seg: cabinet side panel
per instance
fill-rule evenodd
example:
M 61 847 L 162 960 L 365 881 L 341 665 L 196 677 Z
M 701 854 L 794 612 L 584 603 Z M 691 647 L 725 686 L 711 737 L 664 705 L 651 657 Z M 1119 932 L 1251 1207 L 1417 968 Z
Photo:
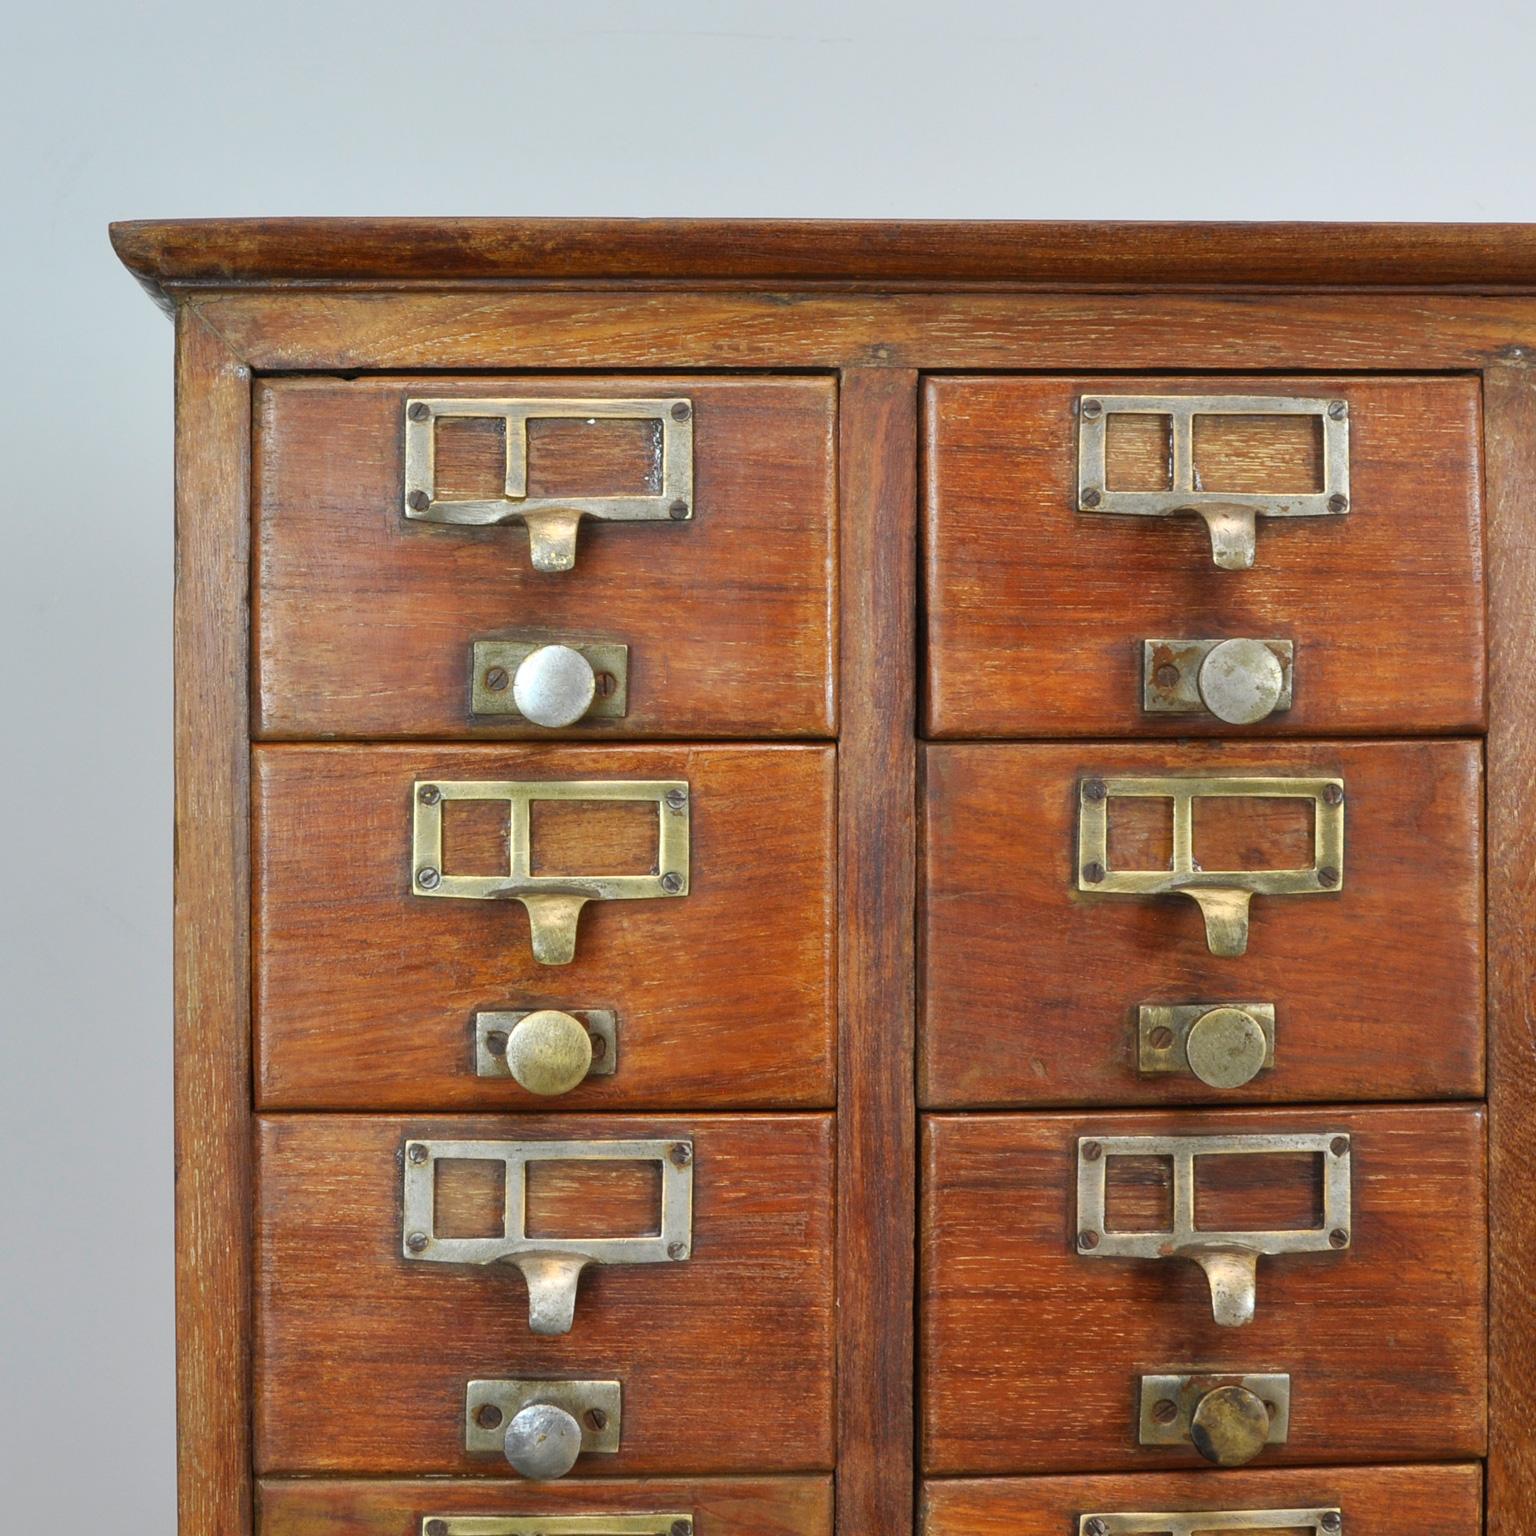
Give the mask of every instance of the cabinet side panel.
M 175 703 L 175 1046 L 177 1371 L 180 1536 L 247 1536 L 252 1522 L 249 1417 L 249 1268 L 250 1178 L 247 648 L 250 373 L 202 322 L 183 309 L 178 317 L 176 462 Z

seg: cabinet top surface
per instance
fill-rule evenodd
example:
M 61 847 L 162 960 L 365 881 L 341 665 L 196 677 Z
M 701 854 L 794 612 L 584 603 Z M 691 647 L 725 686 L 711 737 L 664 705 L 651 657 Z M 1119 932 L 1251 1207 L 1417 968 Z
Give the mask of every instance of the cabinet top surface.
M 983 284 L 1051 287 L 1304 287 L 1536 289 L 1536 224 L 1383 224 L 488 218 L 250 218 L 120 222 L 111 226 L 112 244 L 127 267 L 150 289 L 315 283 L 442 284 L 503 280 L 529 282 L 686 281 L 742 284 L 825 283 L 943 287 Z

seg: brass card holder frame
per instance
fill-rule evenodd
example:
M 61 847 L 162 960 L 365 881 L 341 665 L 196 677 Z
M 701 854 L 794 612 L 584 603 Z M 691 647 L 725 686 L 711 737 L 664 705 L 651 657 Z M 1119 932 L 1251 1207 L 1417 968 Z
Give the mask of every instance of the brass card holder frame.
M 412 1261 L 467 1265 L 510 1263 L 522 1271 L 529 1289 L 529 1330 L 542 1335 L 566 1334 L 571 1330 L 580 1275 L 588 1265 L 677 1264 L 691 1255 L 693 1148 L 688 1140 L 463 1141 L 412 1139 L 404 1148 L 403 1257 Z M 661 1207 L 657 1233 L 609 1238 L 529 1237 L 526 1227 L 527 1168 L 532 1162 L 655 1162 L 661 1171 Z M 485 1161 L 502 1163 L 505 1169 L 503 1232 L 482 1238 L 438 1236 L 435 1227 L 436 1168 L 439 1161 Z
M 618 399 L 409 397 L 405 403 L 404 513 L 408 519 L 475 527 L 520 523 L 528 528 L 532 565 L 541 572 L 564 572 L 575 566 L 578 527 L 583 517 L 606 521 L 690 521 L 693 516 L 693 408 L 686 396 Z M 529 497 L 527 493 L 527 423 L 536 419 L 657 421 L 661 426 L 660 485 L 658 492 L 576 497 Z M 490 499 L 440 499 L 436 492 L 436 427 L 439 420 L 452 419 L 502 419 L 505 433 L 504 494 Z
M 685 897 L 689 889 L 690 797 L 687 781 L 433 781 L 414 784 L 411 891 L 416 897 L 520 901 L 529 914 L 534 959 L 543 965 L 564 965 L 573 961 L 580 914 L 587 902 Z M 531 805 L 535 802 L 655 802 L 658 814 L 658 855 L 654 874 L 546 876 L 531 874 Z M 442 822 L 445 802 L 466 800 L 507 802 L 509 810 L 509 869 L 505 875 L 452 875 L 443 869 Z
M 1188 1259 L 1198 1264 L 1209 1282 L 1214 1321 L 1220 1326 L 1239 1327 L 1251 1322 L 1256 1307 L 1257 1261 L 1262 1256 L 1340 1252 L 1351 1242 L 1351 1142 L 1347 1133 L 1162 1136 L 1085 1136 L 1077 1142 L 1077 1250 L 1081 1257 L 1093 1259 Z M 1198 1157 L 1315 1154 L 1322 1163 L 1323 1218 L 1317 1228 L 1270 1231 L 1226 1231 L 1199 1227 L 1196 1222 L 1195 1162 Z M 1172 1170 L 1172 1226 L 1161 1231 L 1118 1232 L 1107 1227 L 1108 1163 L 1116 1157 L 1168 1159 Z
M 1302 1531 L 1314 1536 L 1339 1536 L 1342 1530 L 1342 1515 L 1338 1507 L 1324 1508 L 1253 1510 L 1218 1510 L 1172 1513 L 1094 1513 L 1080 1515 L 1077 1536 L 1204 1536 L 1211 1532 Z M 479 1536 L 475 1533 L 451 1532 L 449 1536 Z
M 692 1515 L 659 1512 L 652 1514 L 610 1514 L 511 1516 L 468 1515 L 425 1517 L 421 1523 L 420 1536 L 690 1536 L 694 1528 Z
M 1241 956 L 1247 949 L 1250 901 L 1254 895 L 1301 895 L 1338 892 L 1343 886 L 1344 826 L 1344 787 L 1342 779 L 1321 777 L 1110 777 L 1084 779 L 1079 786 L 1079 807 L 1077 889 L 1086 893 L 1150 897 L 1177 893 L 1190 897 L 1202 909 L 1210 953 L 1226 957 Z M 1209 871 L 1199 868 L 1194 857 L 1194 802 L 1202 798 L 1303 799 L 1314 802 L 1313 863 L 1307 868 L 1257 871 Z M 1108 847 L 1109 804 L 1116 798 L 1167 799 L 1172 807 L 1172 868 L 1164 870 L 1123 870 L 1110 867 Z
M 1196 514 L 1207 523 L 1216 567 L 1247 570 L 1256 560 L 1256 517 L 1312 517 L 1344 515 L 1349 509 L 1349 445 L 1347 401 L 1305 397 L 1224 395 L 1100 395 L 1082 397 L 1078 403 L 1079 432 L 1077 505 L 1079 512 L 1150 517 Z M 1194 456 L 1194 419 L 1215 416 L 1315 416 L 1320 420 L 1323 438 L 1323 487 L 1319 490 L 1284 493 L 1227 492 L 1199 487 Z M 1153 490 L 1111 489 L 1108 484 L 1107 423 L 1114 415 L 1156 415 L 1170 420 L 1171 474 L 1168 488 Z

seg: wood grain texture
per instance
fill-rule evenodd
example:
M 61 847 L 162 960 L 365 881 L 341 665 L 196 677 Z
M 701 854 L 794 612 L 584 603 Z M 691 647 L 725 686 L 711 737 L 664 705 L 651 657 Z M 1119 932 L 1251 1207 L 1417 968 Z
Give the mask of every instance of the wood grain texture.
M 567 1481 L 534 1487 L 518 1480 L 488 1481 L 264 1480 L 259 1487 L 262 1536 L 421 1536 L 421 1520 L 436 1515 L 559 1515 L 681 1513 L 692 1515 L 694 1536 L 833 1536 L 832 1485 L 828 1477 L 784 1477 L 751 1481 L 726 1479 Z
M 840 952 L 839 1247 L 840 1354 L 838 1507 L 840 1531 L 895 1536 L 911 1528 L 913 1460 L 912 1354 L 916 1165 L 913 1079 L 915 826 L 916 377 L 910 374 L 853 372 L 843 376 L 842 427 L 844 712 L 839 750 Z
M 111 225 L 112 244 L 125 265 L 146 283 L 264 283 L 302 281 L 622 278 L 851 280 L 1155 285 L 1242 284 L 1345 284 L 1367 286 L 1454 284 L 1536 287 L 1536 230 L 1524 224 L 1241 223 L 1140 222 L 403 218 L 263 218 L 125 221 Z
M 620 1453 L 581 1462 L 576 1477 L 830 1470 L 834 1456 L 833 1129 L 831 1116 L 645 1118 L 446 1119 L 290 1116 L 260 1120 L 257 1252 L 256 1465 L 261 1473 L 506 1474 L 505 1462 L 466 1456 L 463 1426 L 465 1383 L 485 1377 L 619 1379 L 624 1394 Z M 538 1139 L 691 1137 L 694 1149 L 692 1256 L 684 1263 L 593 1268 L 581 1279 L 573 1330 L 564 1336 L 536 1336 L 528 1330 L 526 1284 L 511 1266 L 467 1267 L 409 1261 L 401 1255 L 401 1155 L 405 1138 Z
M 1351 1536 L 1477 1536 L 1481 1528 L 1482 1469 L 1474 1464 L 1441 1466 L 1207 1471 L 1188 1473 L 942 1481 L 924 1485 L 923 1536 L 1073 1536 L 1080 1514 L 1149 1511 L 1253 1510 L 1337 1507 Z
M 921 1310 L 923 1468 L 930 1474 L 1145 1470 L 1202 1465 L 1194 1449 L 1142 1448 L 1136 1444 L 1136 1387 L 1142 1373 L 1195 1369 L 1214 1372 L 1285 1371 L 1293 1376 L 1290 1443 L 1263 1451 L 1266 1463 L 1314 1464 L 1472 1457 L 1484 1453 L 1487 1376 L 1484 1117 L 1480 1106 L 1419 1106 L 1397 1109 L 1328 1108 L 1128 1115 L 1083 1111 L 1066 1115 L 928 1116 L 924 1131 Z M 1090 1259 L 1076 1253 L 1076 1138 L 1093 1135 L 1185 1135 L 1304 1131 L 1352 1136 L 1352 1242 L 1347 1252 L 1260 1258 L 1256 1318 L 1242 1330 L 1216 1326 L 1205 1276 L 1191 1260 Z
M 1294 705 L 1240 735 L 1444 733 L 1481 730 L 1484 719 L 1484 613 L 1479 395 L 1472 379 L 1218 378 L 961 378 L 928 380 L 924 400 L 928 730 L 939 737 L 1193 737 L 1234 734 L 1234 728 L 1208 714 L 1150 715 L 1143 711 L 1143 640 L 1170 637 L 1284 639 L 1295 644 Z M 1349 402 L 1350 511 L 1344 516 L 1298 519 L 1259 518 L 1256 564 L 1244 573 L 1216 569 L 1204 520 L 1105 515 L 1077 511 L 1078 399 L 1099 394 L 1213 394 L 1335 397 Z M 1201 460 L 1198 431 L 1196 459 L 1213 489 L 1241 488 Z M 1314 488 L 1291 465 L 1267 487 Z M 1131 489 L 1157 488 L 1139 477 Z
M 836 1018 L 834 755 L 832 747 L 549 747 L 261 747 L 255 752 L 256 954 L 259 1101 L 264 1108 L 549 1108 L 507 1078 L 475 1078 L 472 1019 L 476 1011 L 544 1007 L 617 1010 L 617 1071 L 589 1079 L 560 1102 L 584 1109 L 718 1105 L 749 1107 L 830 1105 L 834 1100 Z M 554 968 L 533 961 L 526 913 L 517 902 L 423 898 L 409 893 L 413 782 L 420 780 L 647 779 L 684 779 L 691 785 L 690 893 L 678 900 L 591 902 L 581 916 L 574 963 Z M 585 869 L 607 866 L 603 850 L 592 848 Z
M 1379 372 L 1466 369 L 1521 355 L 1536 316 L 1536 298 L 1491 296 L 1290 294 L 1084 294 L 712 292 L 627 288 L 615 291 L 314 292 L 303 289 L 206 294 L 188 301 L 251 365 L 266 370 L 450 370 L 890 367 L 894 369 L 1076 371 L 1354 371 L 1366 360 Z
M 243 1536 L 251 1530 L 250 1427 L 250 1064 L 248 839 L 249 751 L 246 735 L 249 372 L 199 320 L 184 313 L 178 322 L 176 443 L 175 722 L 176 727 L 174 952 L 177 1389 L 179 1521 L 181 1536 Z
M 925 898 L 921 919 L 925 957 L 923 1019 L 919 1047 L 923 1103 L 936 1107 L 1024 1104 L 1142 1103 L 1477 1097 L 1483 1090 L 1483 945 L 1480 745 L 1449 742 L 1114 744 L 933 746 L 926 750 Z M 1080 781 L 1084 776 L 1248 774 L 1341 776 L 1345 782 L 1345 868 L 1340 892 L 1253 898 L 1248 951 L 1240 960 L 1210 955 L 1200 911 L 1189 896 L 1143 897 L 1078 893 L 1074 884 Z M 1137 1070 L 1136 1021 L 1140 1003 L 1271 1002 L 1276 1008 L 1276 1064 L 1240 1090 L 1221 1092 L 1184 1073 L 1142 1077 Z M 1201 854 L 1201 813 L 1196 805 L 1195 853 Z
M 1531 1367 L 1536 1357 L 1536 983 L 1536 840 L 1531 825 L 1536 802 L 1536 491 L 1536 375 L 1524 368 L 1491 370 L 1484 383 L 1487 414 L 1492 695 L 1488 745 L 1489 987 L 1492 1240 L 1491 1429 L 1488 1474 L 1490 1534 L 1508 1536 L 1526 1532 L 1536 1501 L 1536 1376 Z
M 256 460 L 256 732 L 269 737 L 546 737 L 555 734 L 517 718 L 475 718 L 468 713 L 471 642 L 499 636 L 620 642 L 630 646 L 628 715 L 590 721 L 557 734 L 569 738 L 824 736 L 835 731 L 836 562 L 835 385 L 829 378 L 512 377 L 268 381 L 258 389 Z M 524 527 L 463 528 L 409 520 L 402 514 L 404 402 L 417 396 L 588 398 L 684 395 L 694 403 L 694 518 L 687 522 L 582 524 L 574 570 L 554 575 L 533 570 Z M 537 455 L 530 441 L 530 493 L 555 493 L 558 450 Z

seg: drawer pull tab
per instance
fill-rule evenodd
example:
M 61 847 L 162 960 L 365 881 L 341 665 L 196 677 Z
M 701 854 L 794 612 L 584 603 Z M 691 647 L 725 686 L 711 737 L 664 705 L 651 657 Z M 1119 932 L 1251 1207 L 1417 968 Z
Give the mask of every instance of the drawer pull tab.
M 1341 1511 L 1336 1507 L 1281 1510 L 1215 1510 L 1174 1513 L 1088 1513 L 1079 1517 L 1078 1536 L 1208 1536 L 1212 1533 L 1266 1531 L 1303 1532 L 1310 1536 L 1339 1536 L 1343 1529 Z
M 1311 517 L 1344 515 L 1349 509 L 1349 443 L 1346 401 L 1300 397 L 1213 395 L 1209 396 L 1093 396 L 1079 399 L 1078 510 L 1085 513 L 1155 517 L 1199 515 L 1208 527 L 1215 566 L 1225 569 L 1249 569 L 1256 560 L 1256 517 Z M 1195 418 L 1311 416 L 1320 421 L 1322 488 L 1266 492 L 1236 492 L 1205 484 L 1195 457 Z M 1167 484 L 1159 488 L 1110 488 L 1107 423 L 1114 416 L 1165 417 L 1169 425 Z
M 496 399 L 411 397 L 405 403 L 404 514 L 408 519 L 475 527 L 522 523 L 528 530 L 533 568 L 550 574 L 574 568 L 579 527 L 582 517 L 608 521 L 689 521 L 693 515 L 693 408 L 687 398 L 603 399 Z M 659 487 L 653 492 L 586 496 L 536 497 L 528 496 L 528 421 L 554 419 L 588 421 L 654 421 L 660 426 Z M 436 489 L 437 423 L 444 418 L 502 420 L 504 435 L 505 465 L 503 494 L 495 498 L 440 499 Z
M 1187 1259 L 1199 1265 L 1208 1281 L 1214 1320 L 1219 1326 L 1238 1327 L 1251 1323 L 1256 1307 L 1257 1265 L 1261 1256 L 1339 1252 L 1349 1247 L 1351 1228 L 1351 1143 L 1347 1134 L 1323 1133 L 1275 1135 L 1115 1136 L 1081 1138 L 1078 1143 L 1077 1186 L 1077 1249 L 1081 1257 L 1092 1259 Z M 1196 1227 L 1195 1161 L 1199 1157 L 1313 1154 L 1322 1167 L 1323 1214 L 1318 1227 L 1292 1230 L 1218 1230 Z M 1153 1231 L 1117 1231 L 1108 1226 L 1108 1164 L 1116 1157 L 1165 1160 L 1171 1167 L 1172 1209 L 1169 1228 Z
M 1147 1375 L 1140 1379 L 1139 1444 L 1150 1447 L 1192 1447 L 1217 1467 L 1239 1467 L 1253 1460 L 1267 1446 L 1287 1444 L 1289 1433 L 1291 1378 L 1287 1373 L 1253 1375 Z M 1255 1525 L 1228 1524 L 1225 1518 L 1201 1514 L 1182 1518 L 1161 1516 L 1082 1517 L 1109 1520 L 1158 1520 L 1158 1525 L 1104 1525 L 1105 1536 L 1123 1531 L 1157 1532 L 1165 1536 L 1191 1536 L 1219 1529 L 1273 1529 L 1262 1514 Z M 1319 1510 L 1320 1528 L 1332 1536 L 1339 1529 Z M 1306 1526 L 1306 1518 L 1286 1517 L 1277 1526 Z
M 1085 778 L 1080 784 L 1077 889 L 1090 894 L 1150 896 L 1181 894 L 1195 900 L 1204 915 L 1209 952 L 1232 958 L 1246 952 L 1250 901 L 1255 894 L 1296 895 L 1337 892 L 1343 885 L 1344 821 L 1344 781 L 1333 778 L 1124 778 Z M 1313 801 L 1313 863 L 1305 868 L 1250 871 L 1203 870 L 1196 861 L 1194 843 L 1194 803 L 1201 798 L 1302 799 Z M 1114 798 L 1167 800 L 1172 814 L 1172 869 L 1119 869 L 1111 867 L 1109 853 L 1109 806 Z
M 689 892 L 690 786 L 684 781 L 436 781 L 415 783 L 413 801 L 412 894 L 421 897 L 519 901 L 528 913 L 534 959 L 542 965 L 565 965 L 573 961 L 580 913 L 588 901 L 682 897 Z M 654 873 L 622 875 L 532 875 L 531 803 L 550 801 L 655 802 L 658 818 L 658 851 Z M 453 874 L 443 868 L 443 805 L 449 801 L 506 801 L 508 808 L 508 874 L 502 875 Z
M 518 1473 L 532 1481 L 551 1481 L 568 1474 L 580 1454 L 616 1454 L 620 1447 L 622 1396 L 617 1380 L 471 1380 L 465 1389 L 465 1450 L 473 1456 L 503 1456 Z M 422 1536 L 547 1536 L 587 1530 L 653 1532 L 656 1526 L 562 1524 L 560 1520 L 487 1519 L 481 1516 L 426 1517 Z
M 465 1265 L 512 1264 L 522 1272 L 529 1290 L 529 1330 L 543 1336 L 571 1332 L 580 1276 L 589 1264 L 645 1264 L 685 1262 L 691 1255 L 693 1151 L 691 1142 L 648 1140 L 608 1141 L 459 1141 L 413 1140 L 406 1143 L 404 1161 L 403 1255 L 407 1260 Z M 526 1196 L 528 1164 L 542 1162 L 652 1162 L 660 1167 L 660 1212 L 654 1233 L 625 1237 L 559 1238 L 527 1234 Z M 444 1236 L 436 1228 L 437 1165 L 457 1161 L 500 1163 L 504 1168 L 504 1203 L 499 1232 L 485 1236 Z

